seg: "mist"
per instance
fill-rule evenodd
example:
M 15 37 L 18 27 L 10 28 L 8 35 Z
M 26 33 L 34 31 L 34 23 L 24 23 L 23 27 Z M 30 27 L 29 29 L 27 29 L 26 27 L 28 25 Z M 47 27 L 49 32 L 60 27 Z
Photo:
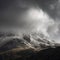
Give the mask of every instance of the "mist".
M 60 12 L 58 8 L 59 6 L 59 0 L 58 0 L 56 4 L 55 3 L 56 1 L 55 0 L 53 1 L 48 2 L 46 6 L 46 4 L 47 0 L 45 1 L 46 2 L 42 4 L 40 3 L 44 1 L 45 0 L 41 1 L 38 0 L 37 2 L 33 0 L 34 1 L 29 1 L 25 0 L 27 1 L 22 0 L 18 1 L 20 0 L 16 1 L 18 0 L 12 1 L 8 1 L 7 3 L 7 0 L 6 0 L 3 6 L 3 1 L 0 2 L 2 2 L 1 7 L 4 7 L 2 8 L 1 8 L 0 12 L 2 12 L 1 15 L 0 22 L 1 20 L 0 24 L 1 23 L 0 27 L 0 31 L 2 32 L 6 32 L 6 33 L 10 32 L 11 34 L 11 31 L 14 35 L 14 39 L 16 37 L 20 39 L 23 39 L 23 35 L 25 34 L 30 36 L 31 41 L 29 42 L 28 42 L 24 40 L 23 40 L 25 44 L 26 44 L 30 47 L 35 47 L 36 45 L 39 49 L 40 45 L 41 42 L 37 40 L 39 38 L 43 40 L 44 39 L 45 39 L 51 43 L 50 46 L 52 44 L 53 47 L 54 43 L 60 43 L 59 38 L 60 40 L 59 35 L 60 37 L 60 26 L 59 28 L 60 24 L 59 18 L 60 20 L 59 15 L 60 17 L 59 12 Z M 3 38 L 0 44 L 0 46 L 3 42 L 3 44 L 8 41 L 9 41 L 9 39 L 5 40 Z M 48 46 L 50 45 L 46 43 L 45 43 L 44 44 Z M 35 35 L 36 33 L 36 39 L 35 37 L 34 33 Z M 42 35 L 44 36 L 41 36 Z

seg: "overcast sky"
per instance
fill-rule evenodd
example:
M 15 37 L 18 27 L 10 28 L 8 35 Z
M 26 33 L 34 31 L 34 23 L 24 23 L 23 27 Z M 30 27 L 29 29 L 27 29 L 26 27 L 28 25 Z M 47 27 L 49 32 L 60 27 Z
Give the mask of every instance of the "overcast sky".
M 0 26 L 10 26 L 11 27 L 13 26 L 13 27 L 20 27 L 21 28 L 21 27 L 24 27 L 25 29 L 29 29 L 32 30 L 33 27 L 35 26 L 35 27 L 39 28 L 40 30 L 39 32 L 42 32 L 44 34 L 50 37 L 52 39 L 55 40 L 56 42 L 60 42 L 60 0 L 0 0 L 0 23 L 1 25 Z M 26 23 L 30 24 L 31 25 L 31 24 L 35 24 L 35 25 L 33 25 L 33 27 L 30 29 L 30 27 L 28 28 L 28 26 L 26 25 Z M 31 24 L 29 22 L 31 22 L 31 20 L 36 23 L 31 23 Z M 27 27 L 25 27 L 25 24 Z M 27 21 L 27 22 L 24 21 Z M 38 23 L 38 22 L 40 22 Z M 34 21 L 33 21 L 34 20 Z M 38 22 L 37 21 L 38 21 Z M 34 29 L 35 29 L 35 28 Z

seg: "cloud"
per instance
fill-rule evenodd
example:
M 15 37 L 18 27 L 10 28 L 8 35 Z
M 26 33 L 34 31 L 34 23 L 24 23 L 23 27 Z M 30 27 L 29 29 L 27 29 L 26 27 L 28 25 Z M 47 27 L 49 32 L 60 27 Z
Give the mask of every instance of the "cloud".
M 31 42 L 25 42 L 25 44 L 26 44 L 32 47 L 32 46 L 37 46 L 40 47 L 40 45 L 39 44 L 41 43 L 42 45 L 44 45 L 44 43 L 45 43 L 45 45 L 47 45 L 45 42 L 46 42 L 46 40 L 52 43 L 53 41 L 52 40 L 54 40 L 55 41 L 56 40 L 57 43 L 57 40 L 59 40 L 59 37 L 57 38 L 57 36 L 59 36 L 59 31 L 60 29 L 59 29 L 60 21 L 59 21 L 60 19 L 58 17 L 60 15 L 58 13 L 60 12 L 58 8 L 57 11 L 55 9 L 57 8 L 55 8 L 56 5 L 55 4 L 51 4 L 50 1 L 48 0 L 49 2 L 47 3 L 47 1 L 44 0 L 44 1 L 41 0 L 42 3 L 40 4 L 37 2 L 37 5 L 35 4 L 36 2 L 33 1 L 34 3 L 33 5 L 31 2 L 33 2 L 31 1 L 29 2 L 29 1 L 23 1 L 23 0 L 20 0 L 20 1 L 15 1 L 14 3 L 12 3 L 12 5 L 10 5 L 8 9 L 4 10 L 2 18 L 3 17 L 3 20 L 6 21 L 3 23 L 4 25 L 5 26 L 7 24 L 8 27 L 10 28 L 7 28 L 5 27 L 5 29 L 1 30 L 5 32 L 8 31 L 9 32 L 9 31 L 11 32 L 12 31 L 16 36 L 19 36 L 17 38 L 19 37 L 19 38 L 22 38 L 23 39 L 23 34 L 27 34 L 27 35 L 30 35 Z M 40 38 L 40 37 L 43 38 L 42 40 L 44 43 L 41 43 L 41 40 L 39 41 L 37 39 Z M 51 17 L 53 17 L 53 15 L 55 16 L 55 19 Z M 36 36 L 32 34 L 35 34 L 36 33 Z M 50 13 L 52 13 L 50 17 Z M 43 40 L 45 38 L 46 40 Z M 4 43 L 7 42 L 7 40 Z M 57 15 L 55 15 L 57 13 Z M 10 24 L 10 26 L 8 26 Z M 0 30 L 2 29 L 0 28 Z M 41 37 L 42 35 L 43 37 Z M 34 37 L 36 38 L 34 39 Z M 47 3 L 47 6 L 46 3 Z M 41 6 L 38 5 L 41 5 Z M 42 7 L 40 8 L 40 7 Z M 9 21 L 7 22 L 7 21 Z M 5 30 L 5 29 L 7 29 Z M 3 40 L 2 41 L 3 42 Z M 40 0 L 39 1 L 40 1 Z M 50 10 L 51 9 L 51 10 Z M 56 12 L 56 13 L 55 12 Z M 58 13 L 57 13 L 58 12 Z M 58 21 L 57 20 L 58 20 Z M 6 23 L 5 23 L 6 22 Z M 4 28 L 4 27 L 3 27 Z M 11 29 L 11 30 L 10 30 Z M 15 38 L 16 38 L 16 37 Z M 49 40 L 50 40 L 50 41 Z M 27 43 L 28 43 L 28 44 Z M 52 45 L 52 44 L 51 45 Z
M 35 29 L 35 31 L 40 32 L 41 32 L 46 35 L 48 35 L 47 31 L 48 27 L 53 25 L 54 24 L 54 20 L 50 17 L 49 18 L 48 14 L 41 9 L 40 8 L 36 8 L 32 7 L 34 8 L 29 8 L 26 13 L 25 16 L 22 17 L 28 22 L 26 23 L 31 23 L 31 26 L 29 27 L 33 27 L 30 29 L 33 30 Z

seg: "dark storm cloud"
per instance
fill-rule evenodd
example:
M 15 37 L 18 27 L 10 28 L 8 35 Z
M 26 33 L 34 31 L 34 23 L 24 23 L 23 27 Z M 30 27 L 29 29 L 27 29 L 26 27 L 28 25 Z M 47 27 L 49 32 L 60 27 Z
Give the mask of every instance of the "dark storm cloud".
M 15 20 L 18 20 L 18 15 L 20 18 L 23 13 L 24 13 L 30 8 L 34 6 L 35 7 L 39 7 L 40 8 L 50 16 L 52 16 L 50 17 L 54 19 L 54 22 L 55 20 L 57 24 L 56 25 L 60 23 L 58 23 L 60 19 L 60 13 L 59 15 L 60 9 L 59 11 L 60 7 L 60 5 L 59 7 L 60 3 L 59 0 L 0 0 L 0 24 L 4 25 L 8 25 L 6 26 L 11 25 L 9 26 L 15 25 L 16 27 L 17 21 Z M 20 27 L 24 24 L 22 23 L 18 26 Z M 47 31 L 51 34 L 50 32 L 52 31 L 50 30 L 51 31 Z M 21 18 L 20 20 L 19 24 L 21 22 Z M 53 26 L 56 30 L 58 28 L 56 28 Z M 43 16 L 43 18 L 44 18 L 44 17 Z M 58 20 L 58 21 L 57 22 L 57 20 Z M 50 27 L 50 29 L 51 29 L 51 28 Z M 54 32 L 54 29 L 53 30 Z M 53 34 L 52 33 L 52 35 L 53 35 Z M 58 33 L 58 35 L 59 35 L 59 34 Z
M 53 17 L 57 14 L 54 13 L 56 12 L 54 7 L 54 9 L 52 10 L 50 9 L 50 5 L 53 5 L 55 8 L 55 4 L 56 6 L 56 0 L 51 1 L 53 0 L 0 0 L 0 11 L 1 15 L 0 13 L 1 17 L 0 15 L 1 19 L 0 17 L 1 22 L 5 21 L 4 22 L 8 21 L 9 23 L 7 24 L 9 24 L 11 20 L 13 23 L 13 19 L 15 21 L 16 20 L 18 15 L 20 14 L 20 16 L 22 12 L 23 14 L 25 10 L 26 11 L 29 7 L 36 6 L 34 7 L 38 6 L 43 10 L 47 12 L 51 17 Z M 4 23 L 3 22 L 3 24 L 4 24 Z
M 24 10 L 23 8 L 26 8 L 24 9 L 29 8 L 31 6 L 36 6 L 37 5 L 38 6 L 48 13 L 51 17 L 55 18 L 56 17 L 58 12 L 57 11 L 56 12 L 57 8 L 58 3 L 59 5 L 58 0 L 0 0 L 0 11 L 1 9 L 0 13 L 2 11 L 8 10 L 9 8 L 15 10 L 17 10 L 15 12 L 19 11 L 17 12 L 19 13 L 21 9 L 21 11 Z M 3 13 L 4 15 L 4 12 Z
M 12 20 L 16 21 L 16 18 L 17 20 L 19 13 L 21 16 L 21 13 L 23 13 L 29 8 L 33 6 L 36 7 L 38 6 L 43 10 L 48 13 L 51 17 L 55 18 L 57 15 L 56 9 L 57 11 L 56 6 L 58 1 L 56 0 L 51 1 L 53 0 L 0 0 L 0 15 L 1 19 L 0 17 L 1 23 L 0 23 L 1 25 L 4 20 L 4 22 L 8 21 L 9 23 L 8 24 L 11 22 L 9 21 L 14 21 Z M 3 24 L 4 24 L 4 23 L 3 22 Z M 12 25 L 13 24 L 11 24 L 11 25 Z

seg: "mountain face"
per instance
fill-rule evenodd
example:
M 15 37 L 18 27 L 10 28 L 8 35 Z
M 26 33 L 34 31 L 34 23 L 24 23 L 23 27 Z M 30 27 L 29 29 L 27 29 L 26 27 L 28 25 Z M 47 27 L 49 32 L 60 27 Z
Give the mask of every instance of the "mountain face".
M 23 35 L 21 39 L 20 37 L 15 35 L 16 34 L 9 33 L 5 34 L 7 33 L 1 33 L 0 38 L 0 57 L 2 60 L 6 60 L 13 59 L 13 60 L 18 59 L 22 59 L 23 60 L 27 58 L 28 59 L 33 58 L 35 55 L 38 60 L 39 56 L 39 55 L 44 54 L 44 53 L 39 54 L 41 53 L 39 52 L 43 50 L 44 51 L 51 48 L 51 49 L 55 49 L 55 47 L 60 46 L 59 44 L 57 44 L 53 41 L 51 41 L 47 39 L 43 39 L 39 36 L 41 35 L 36 34 L 32 34 L 28 35 L 24 34 Z M 38 55 L 38 59 L 37 57 Z M 42 55 L 42 56 L 43 56 L 44 55 Z M 23 57 L 24 57 L 24 58 L 23 59 Z M 35 59 L 34 58 L 34 60 L 35 60 Z
M 38 34 L 34 34 L 26 35 L 24 33 L 21 39 L 19 36 L 15 36 L 15 35 L 11 33 L 6 33 L 8 34 L 4 33 L 1 33 L 0 42 L 0 51 L 10 50 L 11 49 L 20 47 L 18 48 L 25 48 L 23 49 L 27 48 L 27 49 L 31 48 L 37 51 L 45 49 L 51 47 L 55 47 L 55 42 L 51 41 L 48 40 L 43 38 L 43 40 Z

